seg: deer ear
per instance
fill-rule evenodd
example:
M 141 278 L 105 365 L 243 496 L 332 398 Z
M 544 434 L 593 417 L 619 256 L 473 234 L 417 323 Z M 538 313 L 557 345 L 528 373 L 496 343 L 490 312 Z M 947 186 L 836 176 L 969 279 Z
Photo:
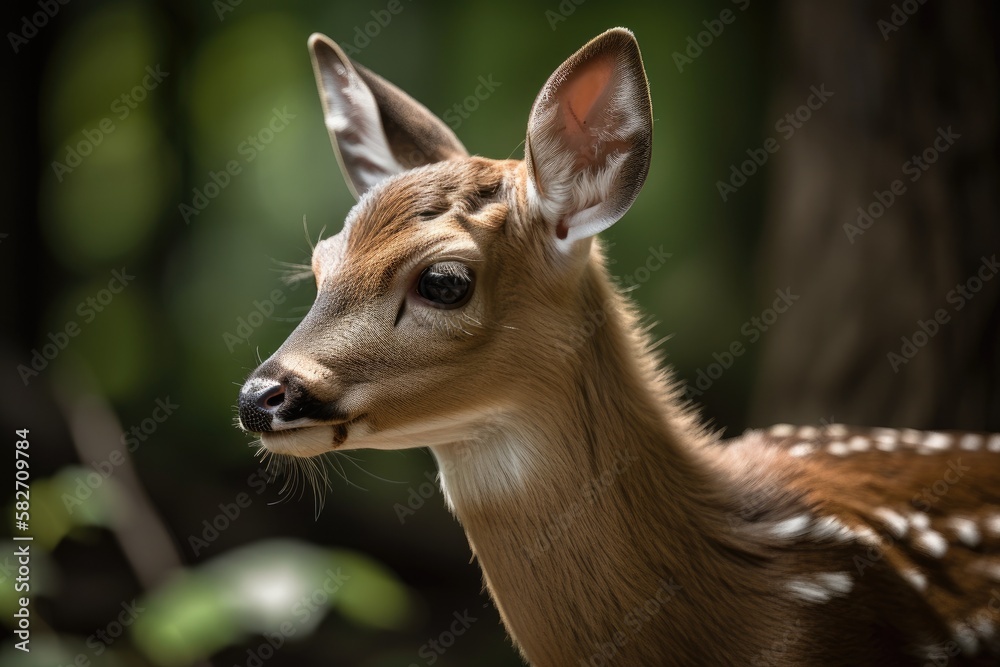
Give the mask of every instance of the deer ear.
M 349 188 L 357 198 L 383 179 L 411 168 L 443 160 L 467 156 L 467 151 L 451 130 L 425 107 L 392 84 L 352 61 L 335 42 L 320 34 L 313 34 L 308 42 L 327 127 L 336 154 Z
M 637 42 L 631 31 L 616 27 L 594 38 L 559 67 L 550 77 L 534 102 L 529 119 L 526 148 L 529 181 L 529 199 L 558 239 L 570 242 L 593 235 L 611 226 L 628 210 L 643 185 L 649 166 L 652 138 L 652 117 L 648 86 Z

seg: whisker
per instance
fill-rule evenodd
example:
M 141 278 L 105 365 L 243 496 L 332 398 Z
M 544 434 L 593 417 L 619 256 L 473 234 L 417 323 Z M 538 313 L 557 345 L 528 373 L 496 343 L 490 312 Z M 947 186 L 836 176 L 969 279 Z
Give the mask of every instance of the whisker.
M 315 245 L 312 241 L 308 231 L 307 215 L 303 215 L 303 227 L 307 243 L 311 250 L 315 251 Z
M 331 465 L 336 464 L 336 471 L 341 478 L 349 485 L 363 491 L 368 491 L 368 489 L 362 487 L 348 478 L 344 469 L 337 455 L 340 452 L 330 452 L 334 455 L 328 460 Z
M 524 145 L 526 140 L 523 140 L 515 146 L 509 154 L 507 159 L 511 159 L 511 158 L 518 149 L 523 145 Z
M 362 472 L 377 480 L 388 483 L 397 484 L 403 484 L 407 482 L 401 480 L 391 480 L 372 473 L 359 464 L 357 460 L 343 452 L 339 452 L 339 454 Z

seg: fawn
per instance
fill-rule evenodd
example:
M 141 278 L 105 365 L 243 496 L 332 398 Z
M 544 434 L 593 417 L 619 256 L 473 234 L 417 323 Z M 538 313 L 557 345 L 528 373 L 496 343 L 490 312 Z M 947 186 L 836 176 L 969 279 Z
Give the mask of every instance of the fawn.
M 551 75 L 530 110 L 524 161 L 471 157 L 448 127 L 398 88 L 351 60 L 326 36 L 315 34 L 308 40 L 329 135 L 349 187 L 358 199 L 339 233 L 316 244 L 311 263 L 318 290 L 315 304 L 283 345 L 248 378 L 239 395 L 239 423 L 276 456 L 309 457 L 338 449 L 431 447 L 447 504 L 462 524 L 511 638 L 531 665 L 987 665 L 1000 657 L 1000 435 L 780 425 L 724 442 L 702 427 L 653 353 L 637 313 L 610 280 L 597 234 L 624 216 L 645 181 L 651 154 L 651 103 L 640 51 L 631 31 L 613 28 L 586 44 Z

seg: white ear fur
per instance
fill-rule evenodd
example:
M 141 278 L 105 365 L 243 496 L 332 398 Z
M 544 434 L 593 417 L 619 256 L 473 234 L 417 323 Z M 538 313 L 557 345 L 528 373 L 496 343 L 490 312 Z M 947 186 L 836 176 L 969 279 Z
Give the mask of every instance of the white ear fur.
M 618 27 L 596 37 L 572 56 L 555 71 L 540 92 L 532 108 L 528 128 L 526 150 L 529 180 L 529 204 L 550 227 L 562 246 L 593 235 L 609 227 L 624 215 L 638 194 L 648 171 L 652 138 L 652 118 L 648 87 L 637 43 L 631 32 Z
M 336 154 L 349 188 L 357 199 L 378 182 L 413 167 L 441 160 L 466 156 L 467 152 L 452 131 L 425 107 L 382 78 L 352 62 L 337 44 L 325 36 L 317 33 L 312 35 L 308 42 L 327 127 Z

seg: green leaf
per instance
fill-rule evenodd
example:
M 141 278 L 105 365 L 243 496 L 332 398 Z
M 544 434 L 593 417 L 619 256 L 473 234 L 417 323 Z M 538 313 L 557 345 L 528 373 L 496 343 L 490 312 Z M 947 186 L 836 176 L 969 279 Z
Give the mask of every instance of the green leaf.
M 334 608 L 355 624 L 375 629 L 397 629 L 409 620 L 412 606 L 409 592 L 388 569 L 365 556 L 354 552 L 325 549 L 291 539 L 260 542 L 223 554 L 198 567 L 181 573 L 141 602 L 146 609 L 131 629 L 137 646 L 156 664 L 172 667 L 206 657 L 251 635 L 280 635 L 280 642 L 309 635 Z

